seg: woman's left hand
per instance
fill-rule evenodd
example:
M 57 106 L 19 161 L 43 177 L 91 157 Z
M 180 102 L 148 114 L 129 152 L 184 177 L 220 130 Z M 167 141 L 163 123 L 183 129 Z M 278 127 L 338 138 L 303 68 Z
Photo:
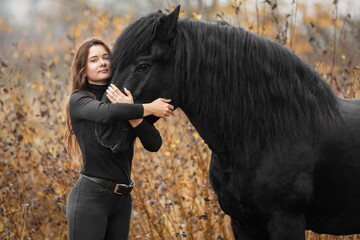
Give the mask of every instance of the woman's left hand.
M 125 88 L 124 87 L 125 94 L 122 93 L 114 84 L 110 84 L 110 85 L 106 91 L 106 94 L 111 103 L 127 103 L 132 104 L 134 103 L 132 95 L 130 91 Z

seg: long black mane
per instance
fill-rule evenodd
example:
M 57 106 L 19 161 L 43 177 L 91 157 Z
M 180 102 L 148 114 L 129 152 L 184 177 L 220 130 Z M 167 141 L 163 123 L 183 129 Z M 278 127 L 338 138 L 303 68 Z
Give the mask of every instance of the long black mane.
M 316 142 L 326 130 L 327 126 L 333 121 L 335 116 L 339 116 L 336 98 L 329 87 L 314 69 L 303 61 L 287 48 L 271 40 L 254 34 L 240 27 L 199 21 L 192 19 L 179 19 L 177 33 L 171 47 L 175 73 L 174 86 L 181 101 L 180 107 L 186 105 L 191 106 L 201 119 L 208 120 L 218 139 L 224 139 L 229 148 L 243 147 L 248 153 L 259 150 L 266 144 L 273 144 L 284 139 L 306 138 L 310 141 Z M 113 69 L 116 77 L 116 71 L 126 66 L 132 59 L 146 50 L 154 40 L 157 28 L 165 14 L 158 12 L 144 17 L 130 25 L 118 39 L 114 49 Z

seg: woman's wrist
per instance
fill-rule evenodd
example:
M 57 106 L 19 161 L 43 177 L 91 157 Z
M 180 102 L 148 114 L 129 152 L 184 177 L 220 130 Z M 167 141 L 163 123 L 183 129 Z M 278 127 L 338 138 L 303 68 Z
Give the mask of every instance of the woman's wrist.
M 143 120 L 143 118 L 139 118 L 141 119 L 135 119 L 129 120 L 130 125 L 134 128 L 141 124 L 141 123 Z
M 144 112 L 143 110 L 143 117 L 151 115 L 153 115 L 154 111 L 153 113 L 153 109 L 151 103 L 145 103 L 147 104 L 142 104 Z

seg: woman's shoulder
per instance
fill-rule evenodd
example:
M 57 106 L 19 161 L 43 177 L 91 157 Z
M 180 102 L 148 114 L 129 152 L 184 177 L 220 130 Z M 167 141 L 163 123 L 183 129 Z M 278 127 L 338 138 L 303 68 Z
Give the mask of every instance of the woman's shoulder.
M 91 95 L 86 91 L 81 90 L 77 90 L 73 92 L 72 91 L 70 98 L 70 99 L 72 98 L 87 97 L 91 97 Z
M 87 91 L 80 90 L 79 90 L 72 92 L 69 100 L 69 102 L 70 104 L 78 101 L 85 98 L 90 98 L 94 99 L 93 98 Z

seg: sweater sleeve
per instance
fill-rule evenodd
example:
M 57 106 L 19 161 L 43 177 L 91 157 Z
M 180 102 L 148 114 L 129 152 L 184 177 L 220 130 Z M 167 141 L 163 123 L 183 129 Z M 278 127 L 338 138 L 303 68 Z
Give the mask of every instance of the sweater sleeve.
M 74 119 L 79 119 L 88 120 L 101 123 L 107 123 L 119 121 L 125 121 L 133 119 L 142 118 L 143 116 L 143 106 L 140 104 L 114 103 L 103 103 L 95 99 L 89 94 L 83 91 L 77 91 L 72 94 L 69 101 L 69 110 L 70 116 Z
M 145 149 L 151 152 L 155 152 L 159 150 L 162 144 L 162 139 L 160 134 L 156 128 L 145 119 L 143 119 L 143 120 L 139 125 L 134 128 L 135 132 L 136 133 Z

